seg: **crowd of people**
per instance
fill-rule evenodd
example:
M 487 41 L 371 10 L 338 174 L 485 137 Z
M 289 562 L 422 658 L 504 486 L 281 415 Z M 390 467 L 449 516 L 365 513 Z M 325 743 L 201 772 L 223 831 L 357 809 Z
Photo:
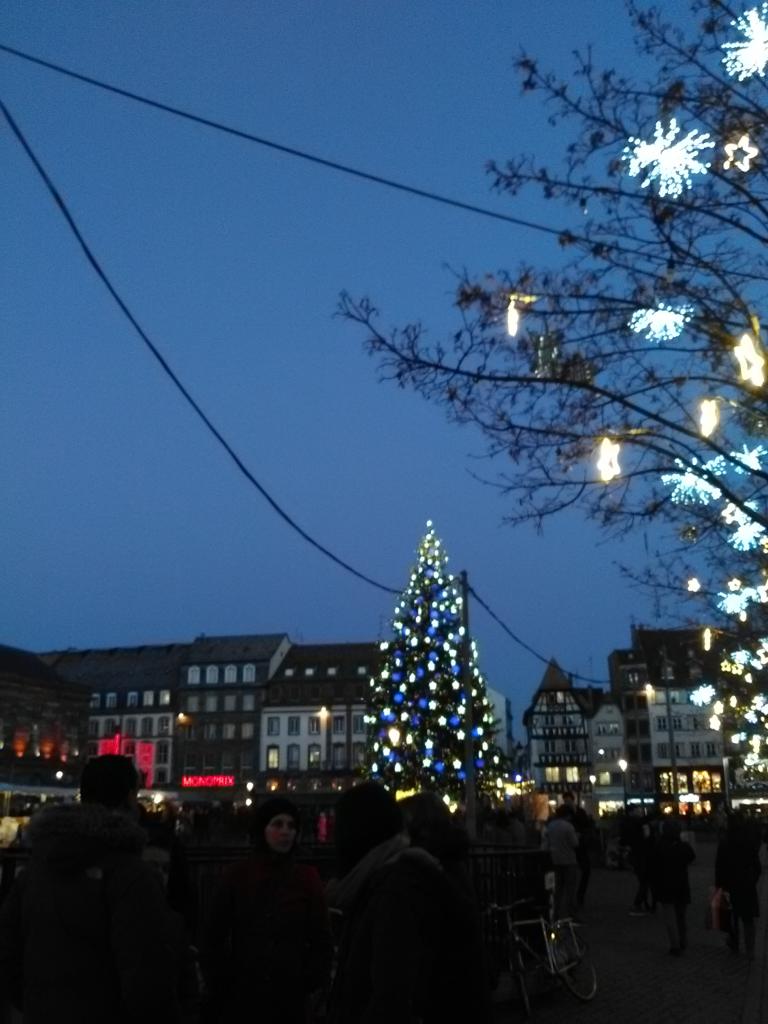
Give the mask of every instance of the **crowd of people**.
M 108 1006 L 110 1021 L 174 1024 L 235 1024 L 247 1019 L 284 1024 L 374 1024 L 392 1020 L 436 1024 L 451 1020 L 490 1024 L 491 998 L 479 910 L 469 869 L 469 839 L 465 829 L 435 793 L 420 793 L 399 802 L 377 782 L 361 783 L 340 796 L 335 811 L 336 875 L 324 885 L 317 870 L 296 857 L 302 817 L 295 803 L 281 795 L 265 799 L 251 815 L 251 852 L 226 868 L 204 902 L 204 918 L 196 919 L 178 838 L 169 821 L 140 821 L 137 774 L 130 759 L 109 754 L 88 761 L 81 780 L 80 802 L 46 807 L 34 816 L 24 837 L 32 855 L 0 908 L 0 999 L 23 1013 L 24 1024 L 101 1024 Z M 657 819 L 633 808 L 623 817 L 621 842 L 627 847 L 637 882 L 630 914 L 661 913 L 672 955 L 680 956 L 687 945 L 688 869 L 696 854 L 673 817 Z M 555 875 L 554 915 L 578 919 L 587 897 L 596 835 L 594 821 L 569 791 L 563 794 L 541 835 Z M 739 814 L 733 814 L 717 850 L 714 884 L 727 895 L 730 948 L 754 956 L 760 835 Z M 510 846 L 532 844 L 521 817 L 500 810 L 489 819 L 483 840 Z

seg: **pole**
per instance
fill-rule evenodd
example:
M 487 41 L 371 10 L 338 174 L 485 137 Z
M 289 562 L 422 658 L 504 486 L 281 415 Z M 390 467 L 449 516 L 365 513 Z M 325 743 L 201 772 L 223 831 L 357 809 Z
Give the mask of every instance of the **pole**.
M 662 662 L 662 681 L 665 691 L 665 710 L 667 719 L 668 739 L 670 747 L 670 759 L 672 780 L 672 796 L 674 803 L 674 815 L 679 815 L 680 810 L 678 786 L 678 775 L 675 737 L 671 713 L 670 690 L 669 686 L 670 682 L 667 672 L 668 659 L 665 645 L 661 647 Z M 652 721 L 649 713 L 649 726 Z
M 464 632 L 462 639 L 462 679 L 464 688 L 466 713 L 465 718 L 465 819 L 467 832 L 470 840 L 476 839 L 477 831 L 476 780 L 473 734 L 474 724 L 474 714 L 472 694 L 473 682 L 470 670 L 471 648 L 469 630 L 469 590 L 466 570 L 460 573 L 462 596 L 462 612 L 461 619 Z

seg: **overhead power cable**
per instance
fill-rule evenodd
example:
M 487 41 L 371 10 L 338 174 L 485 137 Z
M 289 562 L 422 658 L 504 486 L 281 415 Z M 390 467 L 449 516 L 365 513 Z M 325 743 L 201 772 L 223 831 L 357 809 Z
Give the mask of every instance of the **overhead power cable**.
M 284 522 L 308 543 L 336 564 L 356 577 L 382 591 L 399 595 L 399 590 L 385 585 L 353 567 L 307 533 L 278 503 L 247 467 L 230 444 L 213 423 L 182 382 L 158 348 L 150 339 L 118 292 L 86 241 L 65 201 L 35 154 L 21 129 L 1 99 L 0 108 L 9 125 L 62 214 L 69 228 L 77 240 L 86 258 L 123 314 L 179 392 L 243 475 L 257 490 Z M 470 591 L 481 606 L 501 627 L 514 642 L 543 663 L 548 664 L 549 660 L 516 635 L 493 611 L 471 586 Z M 0 50 L 5 50 L 84 80 L 92 81 L 81 76 L 20 53 L 0 44 Z M 565 673 L 575 678 L 605 686 L 604 681 L 589 678 L 578 673 Z M 123 93 L 144 102 L 150 102 L 131 94 Z M 414 191 L 405 186 L 394 185 L 408 191 Z M 181 114 L 195 120 L 200 120 L 191 115 Z M 119 93 L 124 91 L 104 86 Z M 467 205 L 450 202 L 468 209 Z M 343 170 L 340 165 L 331 165 Z
M 193 113 L 78 72 L 1 43 L 0 51 L 103 90 L 201 125 L 288 155 L 376 184 L 478 215 L 548 234 L 559 238 L 564 234 L 562 230 L 506 214 L 375 174 L 283 144 Z
M 176 388 L 245 477 L 285 522 L 308 543 L 338 565 L 360 579 L 385 592 L 395 594 L 400 592 L 377 581 L 356 569 L 312 537 L 283 509 L 247 467 L 181 381 L 157 347 L 150 339 L 118 292 L 84 238 L 64 200 L 35 154 L 4 102 L 0 99 L 0 108 L 14 134 L 22 146 L 58 207 L 92 267 L 124 315 Z
M 489 606 L 480 596 L 474 588 L 470 585 L 468 589 L 478 603 L 508 635 L 513 641 L 541 662 L 548 664 L 551 659 L 541 654 L 516 635 L 510 628 Z M 608 681 L 593 678 L 561 668 L 565 675 L 589 683 L 598 685 L 602 687 L 610 685 Z

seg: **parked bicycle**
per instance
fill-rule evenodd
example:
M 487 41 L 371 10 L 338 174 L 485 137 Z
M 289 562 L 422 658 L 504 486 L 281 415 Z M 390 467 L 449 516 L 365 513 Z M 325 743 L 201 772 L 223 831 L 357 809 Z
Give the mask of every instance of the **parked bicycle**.
M 523 906 L 533 904 L 526 898 L 505 906 L 491 905 L 487 910 L 501 925 L 506 946 L 507 964 L 518 993 L 527 1018 L 531 1013 L 529 989 L 535 978 L 548 978 L 562 984 L 575 998 L 586 1002 L 594 998 L 597 990 L 597 977 L 579 924 L 570 918 L 551 922 L 544 916 L 520 919 L 516 916 Z

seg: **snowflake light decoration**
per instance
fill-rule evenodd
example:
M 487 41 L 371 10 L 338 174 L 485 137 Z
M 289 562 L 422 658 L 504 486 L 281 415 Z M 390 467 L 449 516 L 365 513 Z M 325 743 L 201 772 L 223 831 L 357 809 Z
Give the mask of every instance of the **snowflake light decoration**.
M 647 341 L 659 342 L 673 340 L 681 334 L 686 324 L 690 321 L 693 311 L 693 307 L 687 304 L 675 307 L 660 302 L 656 308 L 641 308 L 633 313 L 628 323 L 629 328 L 635 333 L 645 332 L 645 337 Z
M 759 8 L 753 8 L 731 22 L 732 26 L 744 35 L 744 40 L 722 43 L 722 49 L 726 51 L 722 61 L 728 74 L 741 82 L 755 75 L 764 76 L 768 58 L 768 3 L 763 2 Z
M 740 464 L 735 467 L 735 472 L 741 475 L 748 473 L 757 472 L 761 471 L 761 460 L 766 456 L 767 452 L 763 446 L 759 445 L 753 449 L 749 449 L 743 444 L 741 453 L 734 451 L 729 454 Z
M 686 467 L 682 460 L 676 459 L 676 464 L 684 471 L 679 473 L 662 474 L 661 479 L 663 484 L 672 488 L 671 498 L 673 502 L 682 504 L 692 502 L 703 505 L 708 505 L 711 501 L 719 499 L 722 492 L 717 486 L 695 472 L 695 467 L 698 463 L 695 457 L 692 461 L 692 467 Z M 703 468 L 709 472 L 715 474 L 721 473 L 724 466 L 724 459 L 719 456 L 704 464 Z
M 691 130 L 684 138 L 677 139 L 681 129 L 676 119 L 672 118 L 666 131 L 661 121 L 656 123 L 653 140 L 649 142 L 636 137 L 630 137 L 622 155 L 628 162 L 628 173 L 632 178 L 646 172 L 640 187 L 648 187 L 653 181 L 657 181 L 659 196 L 678 196 L 692 185 L 691 174 L 706 174 L 709 168 L 709 162 L 703 162 L 700 158 L 701 151 L 716 146 L 709 134 Z
M 737 527 L 728 539 L 729 543 L 738 551 L 746 551 L 753 550 L 759 546 L 765 530 L 763 526 L 755 522 L 744 510 L 737 507 L 733 503 L 729 503 L 721 514 L 726 523 Z M 755 510 L 755 503 L 747 502 L 745 507 Z
M 690 701 L 698 707 L 707 707 L 712 701 L 716 693 L 715 687 L 709 684 L 702 684 L 690 694 Z

